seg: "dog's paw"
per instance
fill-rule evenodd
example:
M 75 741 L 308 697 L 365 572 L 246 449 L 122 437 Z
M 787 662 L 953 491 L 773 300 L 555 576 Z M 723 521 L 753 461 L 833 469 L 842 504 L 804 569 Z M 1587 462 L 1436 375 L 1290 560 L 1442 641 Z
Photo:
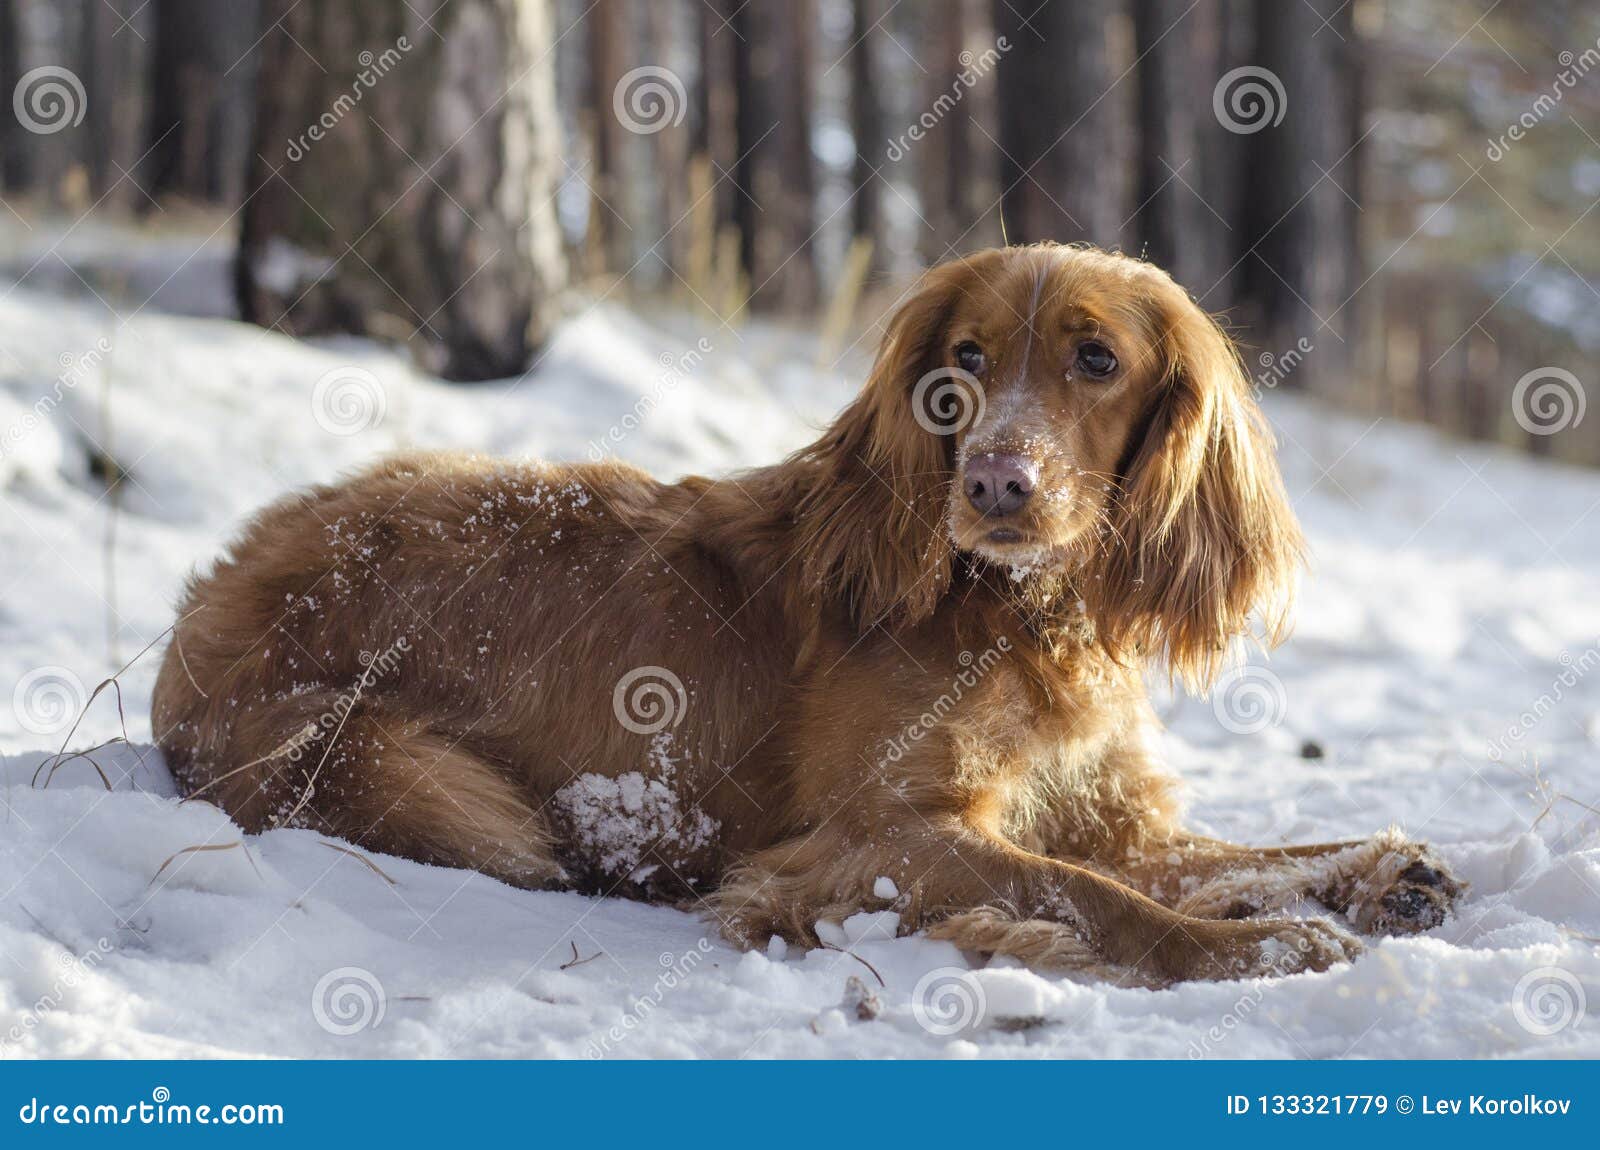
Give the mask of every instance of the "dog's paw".
M 1456 878 L 1443 861 L 1423 844 L 1405 843 L 1386 853 L 1372 872 L 1357 885 L 1346 909 L 1347 916 L 1355 927 L 1363 933 L 1382 935 L 1408 935 L 1436 928 L 1446 920 L 1456 901 L 1467 890 L 1467 884 Z
M 1363 949 L 1358 939 L 1328 919 L 1268 919 L 1243 921 L 1189 920 L 1176 933 L 1184 940 L 1164 958 L 1165 973 L 1176 980 L 1210 979 L 1220 980 L 1283 976 L 1306 971 L 1321 971 L 1355 958 Z

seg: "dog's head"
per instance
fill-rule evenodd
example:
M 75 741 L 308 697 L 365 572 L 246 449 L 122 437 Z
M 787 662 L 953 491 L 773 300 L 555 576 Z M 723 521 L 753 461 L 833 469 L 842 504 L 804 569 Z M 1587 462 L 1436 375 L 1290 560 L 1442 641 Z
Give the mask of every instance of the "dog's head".
M 1163 271 L 1137 260 L 1094 250 L 1047 245 L 987 251 L 931 270 L 891 320 L 869 386 L 815 450 L 832 468 L 817 511 L 809 564 L 815 578 L 846 593 L 860 621 L 917 621 L 931 613 L 949 588 L 958 555 L 1008 568 L 1015 579 L 1066 582 L 1084 602 L 1101 642 L 1115 653 L 1164 655 L 1175 672 L 1196 683 L 1212 677 L 1229 642 L 1260 611 L 1272 640 L 1281 633 L 1300 546 L 1264 425 L 1236 352 L 1222 331 Z

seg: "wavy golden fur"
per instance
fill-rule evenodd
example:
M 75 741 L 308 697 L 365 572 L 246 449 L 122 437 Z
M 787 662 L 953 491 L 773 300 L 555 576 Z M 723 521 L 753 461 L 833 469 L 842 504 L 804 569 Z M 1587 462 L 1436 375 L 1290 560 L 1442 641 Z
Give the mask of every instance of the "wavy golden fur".
M 894 908 L 903 926 L 1046 965 L 1119 970 L 1148 982 L 1316 968 L 1352 955 L 1359 944 L 1332 922 L 1271 917 L 1303 894 L 1319 896 L 1367 930 L 1417 930 L 1440 920 L 1460 887 L 1425 849 L 1388 834 L 1368 843 L 1246 849 L 1182 830 L 1171 780 L 1156 761 L 1142 673 L 1162 666 L 1195 688 L 1209 684 L 1254 617 L 1270 642 L 1281 637 L 1302 545 L 1246 375 L 1226 335 L 1158 268 L 1100 251 L 1047 245 L 983 252 L 930 271 L 891 320 L 868 385 L 816 442 L 782 463 L 729 478 L 662 484 L 623 464 L 559 465 L 422 454 L 393 458 L 345 482 L 290 497 L 260 513 L 213 571 L 193 582 L 155 693 L 155 730 L 185 791 L 221 805 L 249 831 L 300 824 L 425 862 L 472 868 L 513 883 L 674 900 L 716 916 L 730 937 L 754 945 L 773 933 L 812 942 L 818 919 Z

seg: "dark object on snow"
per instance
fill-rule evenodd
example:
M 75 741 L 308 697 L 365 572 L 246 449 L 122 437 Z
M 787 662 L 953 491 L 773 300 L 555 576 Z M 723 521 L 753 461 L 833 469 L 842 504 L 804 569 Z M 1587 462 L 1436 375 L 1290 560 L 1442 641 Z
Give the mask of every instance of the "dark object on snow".
M 1326 754 L 1323 747 L 1318 741 L 1307 739 L 1302 744 L 1300 752 L 1302 758 L 1308 760 L 1323 760 Z

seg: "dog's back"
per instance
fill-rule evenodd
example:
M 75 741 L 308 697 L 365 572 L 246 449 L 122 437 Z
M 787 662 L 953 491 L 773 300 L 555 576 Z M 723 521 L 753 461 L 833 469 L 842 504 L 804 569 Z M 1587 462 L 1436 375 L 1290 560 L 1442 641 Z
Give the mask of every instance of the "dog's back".
M 396 458 L 345 482 L 289 497 L 260 513 L 213 572 L 193 580 L 157 684 L 152 720 L 182 790 L 220 805 L 251 832 L 282 825 L 314 826 L 378 849 L 537 885 L 563 876 L 598 890 L 631 878 L 656 886 L 714 882 L 725 849 L 756 832 L 762 810 L 716 772 L 753 749 L 762 717 L 779 704 L 772 660 L 752 660 L 740 653 L 782 642 L 772 610 L 694 534 L 696 507 L 721 499 L 703 480 L 666 487 L 625 466 L 516 464 L 465 456 L 415 455 Z

